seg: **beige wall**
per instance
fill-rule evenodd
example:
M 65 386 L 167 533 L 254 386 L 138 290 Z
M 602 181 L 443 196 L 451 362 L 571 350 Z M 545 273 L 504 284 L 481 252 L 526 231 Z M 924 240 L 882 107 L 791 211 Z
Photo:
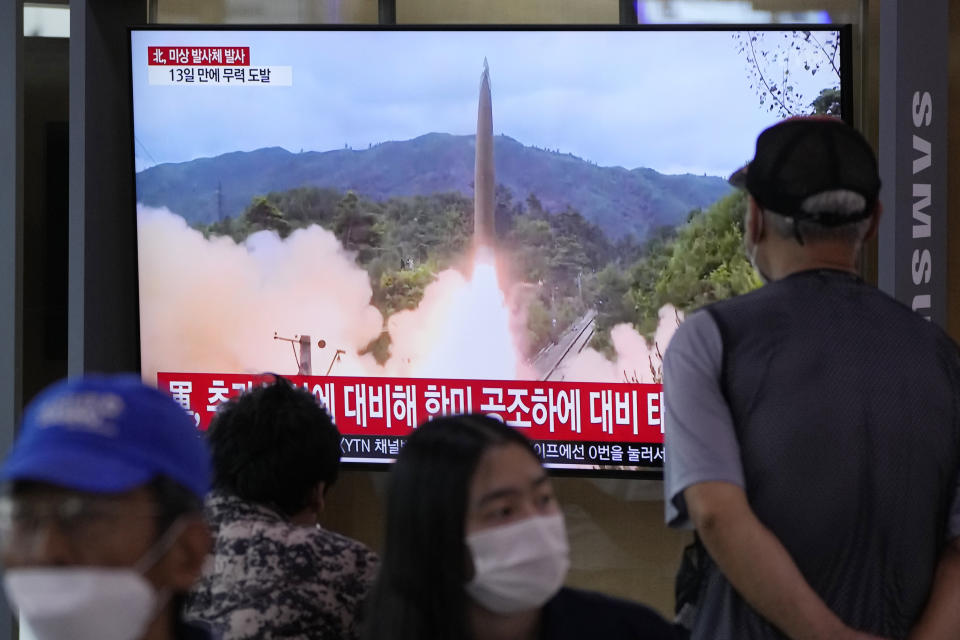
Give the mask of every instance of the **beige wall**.
M 509 24 L 616 24 L 619 20 L 619 3 L 615 0 L 537 0 L 507 1 L 465 0 L 453 2 L 449 0 L 397 0 L 397 22 L 403 24 L 486 24 L 494 23 Z
M 200 2 L 193 0 L 148 0 L 156 6 L 156 22 L 162 23 L 235 24 L 275 24 L 298 23 L 302 24 L 339 23 L 376 23 L 378 19 L 378 0 L 329 0 L 325 1 L 303 0 L 204 0 Z

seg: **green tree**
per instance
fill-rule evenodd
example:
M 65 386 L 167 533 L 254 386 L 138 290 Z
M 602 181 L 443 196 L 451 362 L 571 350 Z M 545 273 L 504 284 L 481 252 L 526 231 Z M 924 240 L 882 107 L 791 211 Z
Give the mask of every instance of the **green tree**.
M 541 299 L 537 297 L 532 300 L 527 310 L 528 352 L 533 355 L 557 338 L 558 330 L 553 326 L 551 313 Z
M 532 215 L 536 217 L 543 217 L 546 212 L 540 200 L 533 192 L 528 194 L 526 201 L 527 211 Z
M 268 193 L 267 199 L 283 212 L 292 225 L 301 226 L 306 226 L 310 224 L 318 224 L 328 229 L 332 228 L 337 206 L 343 196 L 336 189 L 311 187 L 300 187 L 285 191 Z
M 652 247 L 646 256 L 633 265 L 628 276 L 629 286 L 624 303 L 633 309 L 633 324 L 640 332 L 649 335 L 656 329 L 659 309 L 669 303 L 686 312 L 712 302 L 747 292 L 759 286 L 761 282 L 742 251 L 743 219 L 746 203 L 746 194 L 738 191 L 719 201 L 678 229 L 675 236 Z
M 512 190 L 507 186 L 498 183 L 495 188 L 494 226 L 497 237 L 504 237 L 512 226 L 515 218 L 523 213 L 523 204 L 514 201 Z
M 839 88 L 827 88 L 822 90 L 818 97 L 810 104 L 815 114 L 841 116 L 841 94 Z
M 239 243 L 246 236 L 246 232 L 241 230 L 241 218 L 233 219 L 235 218 L 227 217 L 206 226 L 200 225 L 197 228 L 204 233 L 205 237 L 216 236 L 223 236 L 230 237 Z M 244 235 L 238 238 L 240 232 Z
M 374 303 L 386 317 L 400 310 L 416 308 L 422 298 L 424 290 L 435 279 L 435 271 L 431 264 L 423 264 L 411 270 L 393 271 L 388 271 L 382 274 L 374 293 Z
M 368 262 L 376 252 L 374 248 L 379 246 L 379 231 L 376 226 L 377 220 L 376 211 L 371 210 L 369 204 L 361 200 L 354 191 L 348 191 L 341 199 L 336 207 L 333 229 L 346 250 L 358 251 L 358 260 L 362 263 Z
M 292 229 L 291 225 L 281 211 L 264 196 L 255 196 L 250 205 L 243 215 L 243 221 L 246 225 L 249 233 L 262 230 L 269 230 L 276 231 L 282 238 L 288 236 Z
M 612 347 L 609 341 L 609 331 L 614 326 L 622 322 L 632 323 L 634 319 L 633 309 L 627 294 L 630 289 L 630 280 L 617 264 L 609 264 L 589 280 L 588 291 L 588 304 L 597 311 L 596 330 L 591 346 L 610 355 Z
M 505 242 L 513 259 L 517 262 L 522 279 L 534 282 L 545 281 L 548 277 L 551 264 L 549 248 L 553 246 L 554 242 L 553 230 L 547 220 L 534 218 L 528 215 L 516 217 L 513 227 L 508 233 Z

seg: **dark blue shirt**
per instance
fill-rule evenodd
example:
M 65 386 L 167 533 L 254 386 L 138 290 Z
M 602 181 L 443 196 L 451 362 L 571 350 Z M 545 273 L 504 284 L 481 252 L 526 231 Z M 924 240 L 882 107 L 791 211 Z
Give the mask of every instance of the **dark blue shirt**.
M 580 640 L 592 638 L 607 640 L 671 640 L 683 638 L 676 628 L 653 610 L 643 605 L 594 592 L 563 588 L 544 606 L 540 637 L 541 640 Z

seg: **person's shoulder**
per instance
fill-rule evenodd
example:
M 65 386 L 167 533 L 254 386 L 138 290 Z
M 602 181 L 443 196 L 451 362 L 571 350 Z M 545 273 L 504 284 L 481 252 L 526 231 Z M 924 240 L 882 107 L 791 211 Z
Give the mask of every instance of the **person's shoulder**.
M 881 310 L 884 320 L 884 326 L 901 341 L 911 335 L 935 343 L 944 355 L 948 354 L 954 359 L 960 356 L 960 347 L 944 328 L 915 311 L 908 305 L 885 292 L 869 284 L 863 284 L 874 298 L 874 304 Z
M 318 526 L 308 529 L 313 542 L 319 546 L 328 547 L 339 551 L 351 553 L 359 555 L 375 555 L 373 551 L 363 543 L 359 541 L 339 533 Z
M 684 341 L 688 341 L 697 342 L 707 338 L 716 331 L 716 322 L 710 311 L 713 305 L 718 303 L 714 303 L 695 310 L 686 315 L 683 320 L 678 323 L 676 331 L 670 341 L 671 345 L 677 337 Z
M 751 308 L 768 299 L 785 295 L 788 283 L 783 279 L 769 282 L 749 291 L 722 299 L 713 301 L 701 307 L 701 310 L 712 315 L 718 312 L 722 312 L 732 309 Z
M 709 357 L 712 353 L 716 358 L 722 350 L 722 341 L 716 321 L 709 312 L 702 308 L 691 313 L 685 317 L 669 340 L 663 356 L 666 369 L 676 357 L 694 358 L 698 360 Z
M 330 559 L 334 559 L 344 572 L 357 574 L 364 580 L 372 581 L 379 564 L 379 558 L 375 552 L 361 542 L 341 534 L 318 527 L 309 529 L 310 542 L 319 556 Z
M 247 503 L 235 499 L 227 505 L 223 505 L 215 512 L 208 506 L 207 510 L 208 518 L 212 519 L 211 514 L 216 512 L 216 543 L 218 548 L 225 545 L 231 547 L 232 553 L 238 550 L 232 546 L 239 540 L 248 540 L 255 543 L 256 548 L 265 549 L 289 546 L 298 542 L 297 527 L 270 510 L 257 504 Z M 255 547 L 242 547 L 249 550 Z
M 285 520 L 274 510 L 264 505 L 248 501 L 229 493 L 214 489 L 206 498 L 204 506 L 204 514 L 218 536 L 221 528 L 233 528 L 232 535 L 256 530 L 261 527 L 282 529 Z
M 658 612 L 642 604 L 596 592 L 564 587 L 545 606 L 543 640 L 559 640 L 577 637 L 601 637 L 616 640 L 620 638 L 659 640 L 670 640 L 681 637 L 677 627 L 666 621 Z

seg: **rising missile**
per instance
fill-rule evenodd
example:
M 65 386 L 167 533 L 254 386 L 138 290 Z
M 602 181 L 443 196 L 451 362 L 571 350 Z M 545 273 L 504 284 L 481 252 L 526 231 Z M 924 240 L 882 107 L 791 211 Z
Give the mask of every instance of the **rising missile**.
M 493 246 L 495 239 L 494 210 L 495 203 L 494 196 L 495 182 L 493 148 L 492 107 L 488 63 L 485 57 L 480 84 L 476 141 L 475 172 L 474 188 L 475 192 L 474 203 L 475 244 L 476 248 Z

